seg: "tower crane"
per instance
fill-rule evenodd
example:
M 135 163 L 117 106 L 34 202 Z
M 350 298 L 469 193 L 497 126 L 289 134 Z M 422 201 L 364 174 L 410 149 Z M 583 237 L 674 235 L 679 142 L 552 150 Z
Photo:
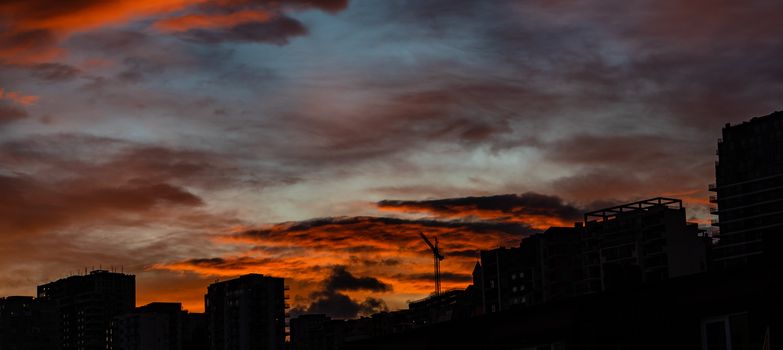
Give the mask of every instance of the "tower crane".
M 434 266 L 435 288 L 435 295 L 439 297 L 441 290 L 440 267 L 440 261 L 445 258 L 440 252 L 438 245 L 438 238 L 434 236 L 435 244 L 434 244 L 420 231 L 420 235 L 424 241 L 432 251 L 434 259 Z

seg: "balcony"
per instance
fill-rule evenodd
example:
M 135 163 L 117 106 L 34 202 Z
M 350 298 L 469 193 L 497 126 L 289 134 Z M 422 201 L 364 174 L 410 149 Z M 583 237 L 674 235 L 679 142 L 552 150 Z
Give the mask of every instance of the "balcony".
M 718 203 L 718 199 L 717 196 L 713 195 L 709 196 L 709 202 L 712 203 Z
M 716 227 L 720 226 L 720 223 L 718 219 L 712 219 L 711 221 L 711 225 Z
M 712 183 L 708 185 L 708 189 L 709 191 L 713 191 L 713 192 L 717 190 L 717 185 L 714 183 Z

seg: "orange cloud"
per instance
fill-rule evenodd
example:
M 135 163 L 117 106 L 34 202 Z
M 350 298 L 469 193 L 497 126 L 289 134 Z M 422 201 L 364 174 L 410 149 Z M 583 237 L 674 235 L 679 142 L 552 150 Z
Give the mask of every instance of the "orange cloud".
M 423 220 L 412 220 L 378 217 L 335 217 L 277 224 L 253 230 L 229 233 L 220 237 L 217 242 L 225 244 L 244 244 L 248 247 L 244 255 L 194 259 L 157 264 L 150 269 L 196 273 L 203 276 L 233 276 L 254 272 L 287 278 L 292 284 L 292 293 L 306 301 L 315 285 L 327 278 L 335 266 L 347 266 L 354 275 L 371 276 L 393 289 L 396 296 L 405 295 L 421 297 L 431 292 L 433 287 L 431 254 L 419 236 L 420 231 L 439 238 L 445 258 L 442 267 L 444 288 L 463 288 L 471 282 L 467 277 L 476 261 L 476 255 L 479 250 L 495 248 L 499 245 L 516 245 L 525 235 L 534 232 L 528 225 L 516 223 L 470 222 Z M 368 297 L 372 292 L 358 290 L 345 292 L 353 298 L 360 299 Z
M 47 30 L 69 32 L 90 29 L 106 25 L 126 22 L 132 19 L 179 10 L 187 6 L 205 1 L 183 0 L 117 0 L 111 1 L 95 0 L 75 2 L 57 2 L 46 0 L 33 0 L 20 2 L 7 2 L 0 5 L 0 10 L 13 20 L 16 31 Z
M 250 2 L 240 1 L 205 0 L 95 0 L 73 1 L 30 0 L 0 3 L 0 19 L 5 25 L 0 36 L 0 61 L 23 64 L 48 62 L 64 55 L 65 50 L 58 47 L 59 43 L 73 33 L 91 30 L 108 26 L 123 25 L 136 20 L 148 19 L 185 11 L 189 11 L 194 13 L 158 21 L 154 27 L 165 32 L 178 32 L 196 28 L 201 29 L 225 28 L 244 23 L 263 23 L 279 16 L 288 9 L 318 9 L 329 12 L 336 12 L 347 7 L 347 0 L 302 0 Z M 199 12 L 217 10 L 227 14 L 203 14 Z
M 275 17 L 275 14 L 266 10 L 243 10 L 234 13 L 210 15 L 195 14 L 165 19 L 155 23 L 154 28 L 164 32 L 181 32 L 196 28 L 202 29 L 231 27 L 239 24 L 251 22 L 266 22 Z
M 29 95 L 25 95 L 21 93 L 13 91 L 7 91 L 0 87 L 0 100 L 4 99 L 12 101 L 21 105 L 26 106 L 31 105 L 35 103 L 39 100 L 39 96 Z
M 114 24 L 122 24 L 134 19 L 175 11 L 199 1 L 177 0 L 116 0 L 112 1 L 94 0 L 71 2 L 44 0 L 32 0 L 0 3 L 0 18 L 8 23 L 0 37 L 0 60 L 24 64 L 45 62 L 55 59 L 63 54 L 64 50 L 57 47 L 58 43 L 72 33 Z

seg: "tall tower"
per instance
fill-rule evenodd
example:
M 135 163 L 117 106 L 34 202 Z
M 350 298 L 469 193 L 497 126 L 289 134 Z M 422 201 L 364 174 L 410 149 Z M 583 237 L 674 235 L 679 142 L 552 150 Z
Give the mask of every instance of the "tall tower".
M 57 350 L 104 350 L 110 348 L 107 340 L 111 326 L 112 318 L 133 311 L 135 307 L 135 276 L 101 270 L 97 270 L 82 276 L 73 276 L 42 285 L 37 288 L 38 299 L 50 305 L 56 318 L 51 331 L 55 333 L 58 344 Z
M 713 266 L 719 268 L 729 268 L 742 265 L 775 262 L 776 256 L 779 260 L 783 242 L 783 112 L 776 112 L 769 115 L 755 118 L 737 125 L 726 124 L 722 131 L 722 138 L 718 142 L 716 169 L 716 183 L 709 186 L 709 190 L 717 194 L 710 197 L 710 201 L 718 206 L 710 211 L 719 218 L 713 223 L 720 228 L 719 241 L 713 249 L 712 256 Z

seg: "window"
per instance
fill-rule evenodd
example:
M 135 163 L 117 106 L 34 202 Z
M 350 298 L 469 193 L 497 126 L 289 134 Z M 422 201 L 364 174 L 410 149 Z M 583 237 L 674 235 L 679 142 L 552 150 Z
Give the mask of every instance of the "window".
M 748 317 L 747 313 L 740 313 L 736 314 L 726 315 L 714 318 L 706 319 L 702 321 L 702 350 L 748 350 L 750 347 L 748 336 Z

